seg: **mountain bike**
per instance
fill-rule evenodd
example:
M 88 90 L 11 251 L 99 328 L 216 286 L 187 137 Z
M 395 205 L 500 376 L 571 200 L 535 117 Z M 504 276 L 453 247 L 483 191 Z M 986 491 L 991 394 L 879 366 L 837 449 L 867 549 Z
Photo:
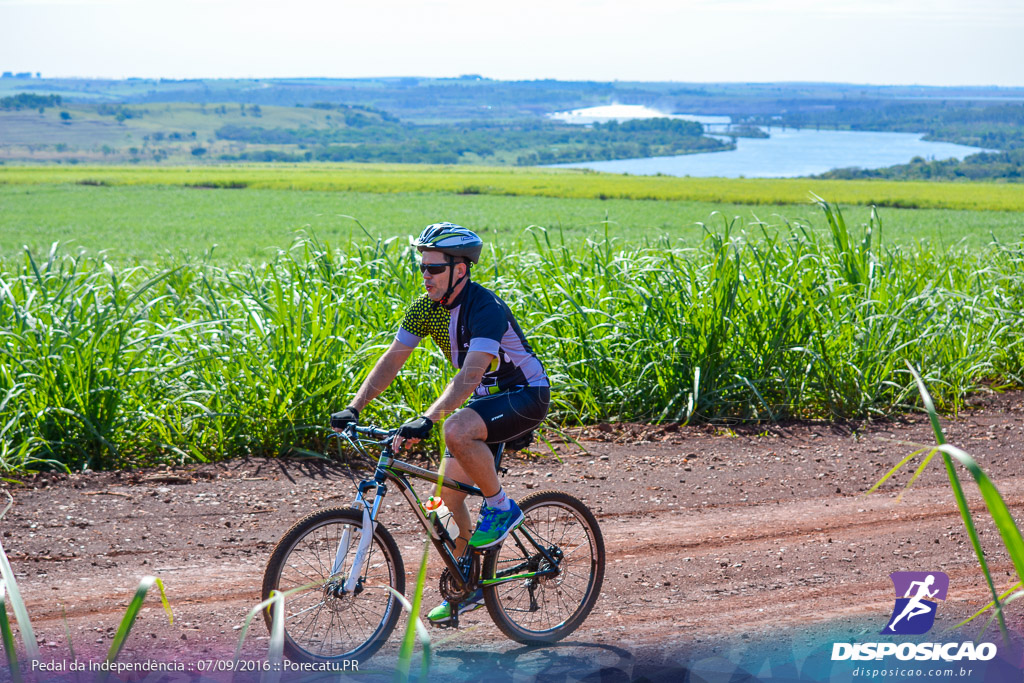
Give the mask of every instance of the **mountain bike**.
M 469 546 L 459 558 L 454 555 L 455 541 L 435 513 L 427 513 L 409 478 L 414 478 L 447 488 L 482 498 L 480 489 L 397 459 L 390 446 L 396 430 L 350 425 L 338 436 L 367 458 L 369 447 L 381 449 L 373 477 L 360 483 L 352 507 L 319 510 L 296 522 L 277 543 L 265 570 L 261 596 L 266 600 L 273 592 L 305 587 L 285 598 L 285 654 L 293 660 L 311 662 L 364 661 L 382 648 L 399 620 L 401 605 L 392 591 L 405 594 L 405 570 L 399 547 L 379 520 L 389 484 L 396 485 L 445 564 L 438 588 L 455 616 L 451 626 L 458 627 L 458 604 L 477 589 L 482 589 L 485 606 L 493 622 L 507 637 L 524 644 L 551 643 L 565 638 L 582 624 L 598 599 L 604 576 L 605 553 L 602 535 L 594 515 L 579 499 L 559 491 L 536 492 L 517 501 L 526 518 L 501 544 L 479 551 Z M 497 471 L 505 473 L 500 463 L 507 444 L 492 445 Z M 273 623 L 270 609 L 263 612 L 269 629 Z

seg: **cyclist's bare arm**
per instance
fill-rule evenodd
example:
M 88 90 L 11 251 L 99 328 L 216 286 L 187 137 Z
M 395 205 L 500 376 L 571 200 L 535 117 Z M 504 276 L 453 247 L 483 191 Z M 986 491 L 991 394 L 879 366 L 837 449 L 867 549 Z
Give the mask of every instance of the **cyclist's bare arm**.
M 435 423 L 439 421 L 444 417 L 459 409 L 479 385 L 485 372 L 496 356 L 480 351 L 472 351 L 467 353 L 462 367 L 437 399 L 424 414 Z
M 383 392 L 395 378 L 415 348 L 394 340 L 390 346 L 377 361 L 355 395 L 351 405 L 361 412 L 367 404 Z

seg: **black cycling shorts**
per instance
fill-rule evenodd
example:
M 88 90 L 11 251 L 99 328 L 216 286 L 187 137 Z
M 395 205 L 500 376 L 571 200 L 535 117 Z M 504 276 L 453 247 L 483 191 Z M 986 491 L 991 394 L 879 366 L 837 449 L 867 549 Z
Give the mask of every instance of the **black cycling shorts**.
M 471 398 L 464 408 L 472 410 L 482 417 L 487 428 L 486 442 L 492 444 L 503 443 L 523 435 L 537 428 L 547 416 L 550 398 L 550 388 L 546 386 L 523 386 L 492 395 Z

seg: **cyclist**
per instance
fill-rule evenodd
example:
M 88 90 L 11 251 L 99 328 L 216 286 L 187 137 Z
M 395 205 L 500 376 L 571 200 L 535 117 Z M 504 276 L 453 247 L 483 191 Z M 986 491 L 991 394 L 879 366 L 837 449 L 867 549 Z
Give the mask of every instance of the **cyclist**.
M 506 494 L 497 477 L 493 455 L 488 445 L 510 441 L 535 429 L 546 416 L 549 402 L 549 382 L 543 367 L 529 345 L 507 305 L 498 296 L 470 279 L 471 266 L 479 261 L 483 242 L 473 231 L 448 222 L 428 225 L 413 243 L 421 254 L 420 268 L 425 290 L 408 308 L 393 343 L 377 361 L 347 408 L 331 416 L 331 425 L 336 431 L 357 420 L 361 410 L 388 387 L 422 338 L 430 335 L 458 372 L 423 415 L 402 425 L 393 440 L 394 451 L 428 437 L 434 425 L 448 416 L 442 428 L 446 449 L 445 476 L 464 482 L 471 481 L 485 494 L 485 505 L 474 531 L 463 494 L 447 489 L 444 498 L 460 530 L 455 550 L 459 557 L 469 545 L 480 550 L 498 544 L 525 519 L 520 509 Z M 454 619 L 447 600 L 428 614 L 429 621 L 442 625 Z M 484 604 L 479 590 L 460 603 L 459 614 L 476 609 Z

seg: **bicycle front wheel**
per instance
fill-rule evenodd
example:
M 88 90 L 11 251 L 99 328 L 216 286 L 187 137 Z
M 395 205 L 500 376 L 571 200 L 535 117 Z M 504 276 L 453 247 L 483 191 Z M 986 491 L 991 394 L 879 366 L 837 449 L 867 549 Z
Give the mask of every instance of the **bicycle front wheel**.
M 350 593 L 340 590 L 351 572 L 353 559 L 362 536 L 362 512 L 355 509 L 334 508 L 315 512 L 298 521 L 282 538 L 269 559 L 264 576 L 262 595 L 265 601 L 274 589 L 280 592 L 305 587 L 284 598 L 285 630 L 285 654 L 294 661 L 325 662 L 348 660 L 362 661 L 371 656 L 384 644 L 397 623 L 401 607 L 391 589 L 404 594 L 405 574 L 402 560 L 393 537 L 378 523 L 355 587 Z M 269 608 L 263 612 L 268 628 L 272 633 L 273 612 Z M 331 572 L 337 562 L 339 571 Z
M 486 555 L 482 571 L 485 603 L 492 620 L 507 637 L 525 644 L 549 643 L 561 640 L 578 628 L 590 613 L 599 596 L 604 574 L 605 554 L 603 539 L 596 518 L 584 504 L 573 496 L 558 491 L 543 491 L 528 496 L 518 502 L 525 516 L 525 522 L 504 540 L 499 549 Z

